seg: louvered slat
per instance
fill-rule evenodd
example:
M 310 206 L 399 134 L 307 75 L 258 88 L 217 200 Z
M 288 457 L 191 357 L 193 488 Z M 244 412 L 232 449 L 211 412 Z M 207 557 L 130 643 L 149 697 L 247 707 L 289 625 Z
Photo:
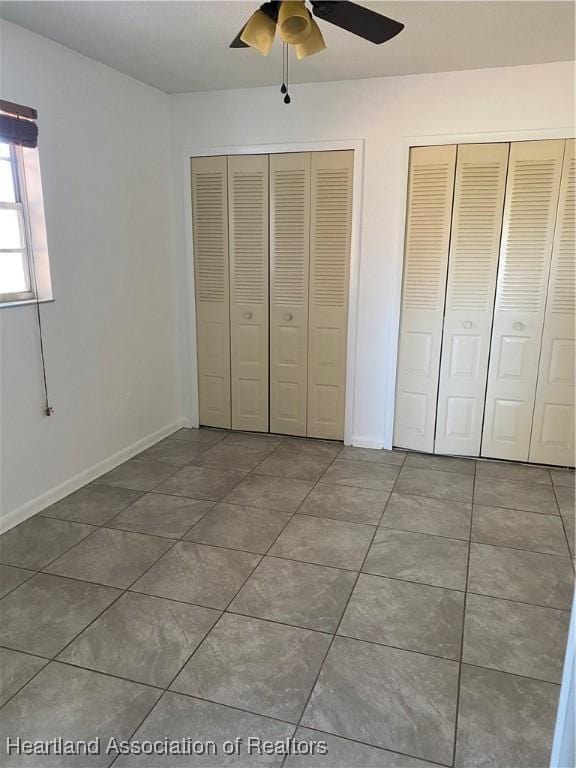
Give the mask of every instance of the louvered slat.
M 486 145 L 460 146 L 458 152 L 457 193 L 451 235 L 450 263 L 447 296 L 447 311 L 486 311 L 493 307 L 498 248 L 501 230 L 503 195 L 507 163 L 508 145 L 487 145 L 489 155 L 498 156 L 498 160 L 483 163 L 481 159 L 460 162 L 460 157 L 472 154 L 481 154 Z
M 268 297 L 269 253 L 268 230 L 268 155 L 237 155 L 228 158 L 230 277 L 232 428 L 268 432 L 268 380 Z
M 501 274 L 497 307 L 503 311 L 537 312 L 542 308 L 545 300 L 549 263 L 548 259 L 550 242 L 553 232 L 557 198 L 558 158 L 551 154 L 541 159 L 526 159 L 514 158 L 509 171 L 511 178 L 511 190 L 506 227 L 506 238 L 502 254 Z
M 396 446 L 432 452 L 433 448 L 441 344 L 456 154 L 456 145 L 412 148 L 410 157 L 401 322 L 396 393 L 394 441 Z
M 267 229 L 265 216 L 267 187 L 265 168 L 253 171 L 232 170 L 230 179 L 233 204 L 230 225 L 230 240 L 233 251 L 233 295 L 235 302 L 243 304 L 262 304 L 267 300 L 268 284 L 268 256 Z M 238 163 L 233 162 L 234 170 Z
M 282 158 L 278 158 L 272 170 L 273 178 L 273 207 L 274 211 L 272 235 L 272 248 L 274 256 L 273 289 L 273 301 L 278 306 L 303 307 L 307 302 L 308 283 L 309 251 L 309 214 L 307 209 L 309 205 L 309 160 L 300 168 L 281 168 Z
M 411 151 L 411 160 L 409 198 L 410 202 L 407 221 L 403 305 L 409 309 L 437 310 L 443 307 L 445 286 L 447 245 L 450 225 L 450 210 L 454 179 L 454 158 L 440 148 L 419 148 Z M 438 162 L 428 162 L 427 157 L 431 153 L 437 156 Z
M 199 416 L 201 425 L 227 428 L 231 426 L 229 287 L 227 163 L 227 157 L 207 157 L 191 159 L 193 238 L 196 299 L 196 312 Z
M 314 256 L 312 263 L 312 303 L 318 307 L 345 307 L 347 302 L 350 237 L 349 209 L 351 193 L 351 168 L 318 168 L 315 175 L 314 199 L 315 215 L 311 237 Z
M 307 434 L 311 437 L 342 439 L 344 434 L 345 382 L 346 374 L 346 352 L 353 173 L 353 152 L 349 151 L 311 153 L 310 291 L 309 324 Z
M 201 301 L 210 301 L 223 302 L 228 300 L 226 289 L 228 265 L 227 242 L 227 234 L 225 230 L 226 208 L 227 204 L 225 176 L 221 170 L 208 171 L 199 171 L 193 175 L 193 195 L 195 207 L 195 218 L 194 222 L 196 243 L 195 252 L 198 294 Z
M 555 254 L 555 260 L 551 283 L 550 308 L 553 313 L 574 314 L 576 310 L 576 272 L 575 265 L 576 215 L 576 161 L 574 155 L 574 142 L 567 142 L 567 154 L 564 165 L 562 198 L 556 225 Z

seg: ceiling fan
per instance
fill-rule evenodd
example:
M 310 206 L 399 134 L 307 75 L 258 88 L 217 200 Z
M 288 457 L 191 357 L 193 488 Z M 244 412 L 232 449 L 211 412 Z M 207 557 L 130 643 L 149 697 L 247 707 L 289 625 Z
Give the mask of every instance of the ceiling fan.
M 271 49 L 277 28 L 284 45 L 284 80 L 281 91 L 286 94 L 284 101 L 290 104 L 290 98 L 287 93 L 287 45 L 294 46 L 297 59 L 302 59 L 324 50 L 326 46 L 319 27 L 303 0 L 272 0 L 261 5 L 259 9 L 253 13 L 231 44 L 230 48 L 253 48 L 266 56 Z M 405 28 L 403 24 L 362 6 L 347 0 L 311 0 L 312 12 L 317 18 L 335 25 L 375 44 L 382 44 L 395 36 Z
M 297 58 L 300 59 L 323 50 L 325 46 L 320 30 L 305 4 L 304 0 L 273 0 L 263 4 L 249 19 L 246 24 L 230 45 L 231 48 L 241 48 L 252 47 L 267 55 L 273 44 L 276 27 L 283 42 L 295 46 Z M 311 0 L 312 12 L 318 18 L 333 24 L 373 43 L 380 44 L 394 37 L 404 28 L 403 24 L 355 3 L 344 0 Z

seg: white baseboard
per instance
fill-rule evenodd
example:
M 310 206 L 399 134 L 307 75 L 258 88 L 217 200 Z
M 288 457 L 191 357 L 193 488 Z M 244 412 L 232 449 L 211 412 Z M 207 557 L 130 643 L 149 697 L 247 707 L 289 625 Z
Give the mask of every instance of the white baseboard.
M 39 512 L 124 462 L 181 428 L 189 426 L 189 419 L 179 419 L 154 432 L 98 463 L 86 469 L 60 484 L 15 509 L 0 517 L 0 533 L 4 532 Z
M 367 438 L 359 436 L 353 436 L 351 441 L 351 445 L 355 447 L 374 449 L 381 449 L 384 447 L 384 443 L 381 441 L 375 440 L 371 438 Z

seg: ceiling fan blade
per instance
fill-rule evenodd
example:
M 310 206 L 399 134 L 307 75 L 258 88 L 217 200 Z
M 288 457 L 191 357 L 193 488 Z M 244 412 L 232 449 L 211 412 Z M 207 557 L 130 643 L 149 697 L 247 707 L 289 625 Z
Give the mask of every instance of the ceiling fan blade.
M 357 4 L 346 0 L 331 1 L 327 0 L 312 0 L 313 14 L 319 18 L 376 44 L 380 44 L 394 37 L 404 28 L 403 24 Z
M 247 48 L 249 47 L 243 40 L 242 42 L 241 35 L 242 35 L 244 31 L 244 26 L 242 29 L 237 35 L 232 42 L 229 47 L 232 48 Z

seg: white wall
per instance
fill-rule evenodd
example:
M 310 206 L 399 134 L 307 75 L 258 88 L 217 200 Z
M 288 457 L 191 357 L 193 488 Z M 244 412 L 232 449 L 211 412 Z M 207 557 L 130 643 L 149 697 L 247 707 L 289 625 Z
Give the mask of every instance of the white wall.
M 396 349 L 402 263 L 403 216 L 407 177 L 407 137 L 427 136 L 432 142 L 460 140 L 465 134 L 478 134 L 483 141 L 493 132 L 493 140 L 516 139 L 540 129 L 553 135 L 569 135 L 574 113 L 574 75 L 572 63 L 552 64 L 297 86 L 291 86 L 292 104 L 283 105 L 278 87 L 181 95 L 172 97 L 175 171 L 178 178 L 179 218 L 175 229 L 180 238 L 178 245 L 183 261 L 191 259 L 182 236 L 188 216 L 184 154 L 209 148 L 351 139 L 365 140 L 365 161 L 361 239 L 360 293 L 353 440 L 355 444 L 390 446 L 392 437 Z M 192 335 L 185 341 L 185 391 L 192 393 L 187 404 L 188 414 L 195 419 L 194 386 L 194 340 Z M 191 279 L 188 271 L 188 286 L 181 282 L 182 302 Z
M 39 115 L 39 146 L 55 303 L 42 305 L 49 389 L 55 414 L 44 418 L 35 311 L 32 307 L 0 308 L 1 342 L 1 446 L 3 526 L 8 526 L 68 492 L 135 450 L 134 444 L 171 429 L 180 416 L 171 213 L 170 97 L 56 44 L 9 23 L 1 23 L 1 97 L 37 108 Z

